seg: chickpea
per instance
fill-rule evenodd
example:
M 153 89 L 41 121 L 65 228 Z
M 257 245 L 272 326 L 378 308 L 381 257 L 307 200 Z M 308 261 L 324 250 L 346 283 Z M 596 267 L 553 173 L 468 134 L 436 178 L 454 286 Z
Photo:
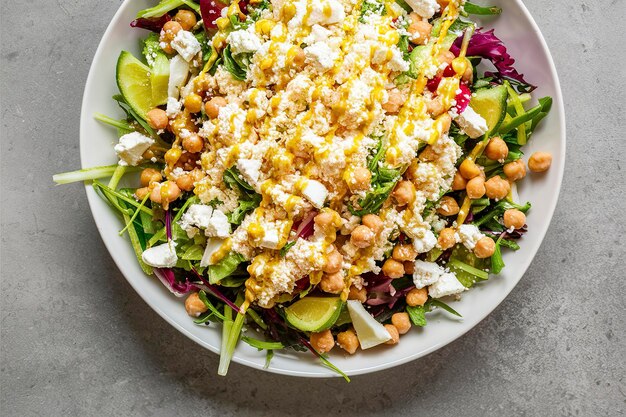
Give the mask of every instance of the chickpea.
M 404 312 L 400 312 L 392 315 L 391 320 L 392 324 L 397 328 L 399 334 L 405 334 L 411 329 L 411 324 L 408 313 Z
M 179 188 L 184 191 L 191 191 L 194 187 L 194 182 L 192 176 L 189 174 L 182 174 L 184 175 L 180 175 L 176 180 L 176 183 Z
M 382 108 L 389 114 L 396 114 L 402 106 L 405 100 L 403 94 L 396 88 L 395 88 L 388 91 L 388 100 L 382 104 Z
M 203 103 L 202 98 L 199 94 L 191 93 L 185 97 L 184 101 L 184 105 L 187 110 L 191 113 L 199 113 L 202 109 Z
M 439 3 L 440 9 L 442 11 L 447 7 L 450 2 L 450 0 L 437 0 L 438 5 Z
M 485 185 L 485 180 L 481 176 L 477 176 L 468 182 L 466 188 L 467 196 L 471 199 L 477 199 L 482 198 L 485 194 L 486 190 Z
M 442 250 L 446 250 L 452 248 L 456 243 L 456 231 L 451 228 L 445 228 L 440 231 L 438 239 L 438 245 Z
M 327 253 L 326 262 L 322 270 L 328 274 L 333 274 L 338 272 L 342 270 L 343 256 L 336 248 L 333 247 L 334 250 L 328 254 Z
M 319 284 L 320 288 L 323 291 L 328 293 L 337 294 L 343 291 L 344 285 L 343 274 L 340 272 L 329 274 L 324 274 Z
M 160 171 L 152 168 L 146 168 L 141 172 L 140 177 L 140 182 L 143 187 L 147 186 L 154 182 L 159 182 L 163 179 Z
M 474 254 L 479 258 L 487 258 L 493 255 L 495 251 L 495 244 L 494 240 L 488 237 L 484 237 L 479 239 L 474 248 Z
M 411 275 L 413 274 L 415 270 L 415 266 L 414 261 L 404 261 L 403 264 L 405 270 L 405 274 Z
M 445 63 L 450 65 L 456 56 L 451 51 L 447 50 L 444 50 L 439 53 L 437 57 L 438 61 L 442 64 Z
M 426 43 L 430 35 L 432 29 L 432 25 L 425 21 L 418 15 L 416 13 L 412 13 L 409 15 L 410 23 L 407 29 L 410 35 L 410 39 L 413 43 L 421 45 Z
M 451 116 L 447 113 L 442 113 L 437 119 L 437 121 L 441 127 L 441 132 L 446 134 L 449 130 L 451 126 L 452 120 Z
M 516 181 L 521 179 L 526 176 L 526 168 L 522 160 L 518 160 L 508 163 L 503 166 L 503 170 L 508 179 L 512 181 Z
M 178 22 L 184 30 L 188 31 L 192 29 L 196 25 L 197 21 L 196 16 L 192 11 L 186 10 L 179 10 L 174 17 L 174 21 Z
M 510 190 L 510 185 L 508 181 L 496 175 L 485 182 L 484 186 L 486 191 L 487 198 L 499 200 L 506 198 Z
M 428 145 L 422 151 L 419 155 L 419 159 L 422 161 L 428 162 L 436 160 L 438 157 L 437 153 L 434 151 L 432 146 Z
M 163 51 L 168 54 L 172 54 L 175 52 L 171 45 L 171 41 L 175 38 L 176 34 L 182 30 L 182 26 L 178 22 L 174 21 L 170 21 L 165 23 L 160 34 L 159 40 Z
M 472 65 L 468 63 L 468 65 L 463 74 L 461 78 L 461 80 L 469 84 L 471 84 L 473 80 L 473 69 Z
M 201 152 L 204 146 L 204 142 L 202 138 L 196 133 L 192 133 L 184 138 L 182 142 L 182 145 L 184 149 L 191 153 L 197 153 Z
M 368 214 L 364 216 L 363 216 L 361 222 L 362 220 L 362 225 L 363 225 L 371 229 L 376 235 L 382 231 L 383 227 L 383 223 L 379 216 L 378 216 L 374 214 Z
M 158 130 L 161 129 L 165 129 L 168 125 L 169 120 L 165 111 L 158 108 L 154 108 L 147 113 L 147 121 L 151 128 Z
M 479 167 L 473 160 L 469 159 L 465 159 L 459 167 L 459 171 L 461 175 L 464 179 L 470 180 L 480 175 L 481 171 Z
M 305 54 L 301 47 L 296 47 L 296 51 L 292 61 L 295 67 L 300 68 L 304 66 L 305 60 Z
M 453 197 L 449 196 L 443 196 L 440 201 L 439 206 L 436 211 L 439 214 L 443 216 L 452 216 L 457 215 L 460 209 L 457 201 Z
M 441 96 L 438 96 L 426 102 L 427 113 L 428 112 L 432 117 L 436 117 L 444 113 L 446 110 L 443 105 L 443 102 Z
M 528 168 L 533 172 L 545 172 L 550 168 L 552 160 L 552 154 L 545 152 L 534 152 L 530 157 L 528 161 Z
M 395 279 L 403 277 L 405 272 L 403 263 L 400 262 L 393 259 L 387 259 L 384 263 L 382 267 L 382 271 L 384 275 L 392 279 Z
M 371 172 L 365 167 L 356 167 L 353 172 L 351 184 L 350 182 L 349 187 L 352 192 L 356 191 L 360 191 L 369 190 L 371 183 Z
M 396 345 L 399 341 L 399 337 L 400 335 L 398 329 L 392 324 L 385 324 L 384 326 L 385 328 L 389 333 L 391 337 L 392 338 L 388 341 L 384 343 L 386 344 L 391 345 Z
M 467 184 L 467 180 L 457 171 L 454 176 L 451 187 L 453 191 L 463 190 L 465 189 Z
M 500 161 L 505 160 L 508 155 L 508 147 L 505 141 L 499 137 L 495 136 L 490 139 L 486 147 L 484 152 L 487 157 L 492 160 Z
M 162 33 L 166 34 L 167 35 L 174 35 L 170 38 L 173 39 L 177 33 L 181 30 L 183 30 L 182 25 L 178 22 L 174 20 L 175 21 L 169 21 L 164 24 L 162 28 Z
M 525 214 L 521 211 L 517 209 L 509 209 L 504 212 L 503 216 L 503 220 L 504 224 L 507 229 L 519 229 L 523 227 L 526 222 L 526 218 Z
M 158 204 L 162 204 L 162 198 L 166 196 L 168 203 L 176 200 L 180 195 L 181 191 L 178 186 L 174 182 L 166 181 L 166 182 L 159 184 L 152 189 L 150 196 L 150 200 Z
M 410 204 L 414 202 L 416 197 L 416 192 L 415 187 L 411 181 L 403 180 L 398 183 L 393 191 L 392 196 L 396 202 L 398 206 L 404 206 Z
M 310 338 L 310 343 L 315 350 L 319 353 L 325 353 L 330 351 L 334 346 L 335 342 L 332 334 L 330 330 L 326 330 L 316 333 L 311 333 Z
M 351 243 L 359 248 L 365 248 L 371 246 L 373 243 L 375 238 L 375 234 L 373 230 L 368 227 L 364 225 L 359 225 L 352 231 L 350 239 Z
M 359 342 L 355 332 L 352 328 L 337 334 L 337 344 L 349 354 L 354 354 L 359 346 Z
M 409 244 L 398 244 L 393 248 L 392 258 L 397 261 L 414 261 L 418 254 L 413 245 Z
M 335 217 L 333 213 L 328 211 L 324 211 L 314 216 L 314 222 L 317 227 L 325 234 L 329 234 L 334 229 L 334 225 Z
M 412 307 L 419 306 L 423 306 L 428 298 L 428 292 L 426 288 L 422 288 L 420 289 L 414 288 L 407 293 L 406 298 L 407 305 Z
M 194 292 L 189 295 L 185 301 L 185 308 L 188 315 L 193 317 L 197 317 L 208 310 L 208 309 L 204 303 L 199 297 L 198 293 Z
M 166 163 L 170 165 L 176 164 L 178 162 L 182 155 L 182 151 L 178 148 L 171 148 L 165 153 L 164 158 Z
M 367 299 L 367 291 L 363 286 L 360 290 L 353 285 L 349 288 L 348 300 L 357 300 L 364 304 Z
M 210 100 L 205 103 L 205 111 L 208 117 L 212 119 L 218 117 L 220 108 L 226 106 L 227 102 L 225 98 L 217 96 L 210 99 Z
M 135 193 L 135 197 L 139 200 L 143 200 L 144 199 L 146 195 L 150 194 L 151 190 L 147 187 L 144 187 L 136 189 Z

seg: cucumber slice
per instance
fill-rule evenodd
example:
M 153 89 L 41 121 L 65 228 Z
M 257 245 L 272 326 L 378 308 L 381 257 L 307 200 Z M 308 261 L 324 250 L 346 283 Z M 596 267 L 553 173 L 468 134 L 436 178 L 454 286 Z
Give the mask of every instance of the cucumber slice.
M 150 76 L 152 91 L 152 101 L 155 106 L 163 105 L 167 103 L 168 95 L 168 87 L 170 72 L 170 64 L 168 58 L 163 54 L 158 54 L 154 61 L 151 69 Z
M 132 109 L 141 117 L 145 120 L 147 112 L 155 107 L 152 97 L 151 71 L 149 67 L 144 64 L 130 53 L 126 51 L 122 51 L 118 59 L 116 71 L 116 81 L 121 94 Z
M 304 331 L 317 332 L 330 328 L 337 320 L 342 310 L 342 300 L 338 297 L 305 297 L 284 309 L 287 322 L 297 329 Z
M 487 123 L 488 128 L 487 137 L 489 136 L 489 133 L 496 131 L 504 119 L 507 113 L 507 103 L 508 93 L 505 85 L 501 85 L 491 88 L 481 89 L 472 94 L 470 105 L 478 114 L 484 118 Z

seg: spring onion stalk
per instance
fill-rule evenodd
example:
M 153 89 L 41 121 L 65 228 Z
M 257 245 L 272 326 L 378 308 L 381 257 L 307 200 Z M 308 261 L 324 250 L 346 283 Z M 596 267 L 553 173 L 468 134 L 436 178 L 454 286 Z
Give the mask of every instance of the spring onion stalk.
M 509 81 L 505 81 L 505 85 L 508 91 L 511 102 L 515 110 L 515 115 L 520 116 L 524 114 L 525 110 L 520 100 L 518 95 L 515 91 L 510 85 Z M 519 145 L 525 145 L 527 141 L 526 127 L 527 126 L 523 123 L 518 126 L 517 131 L 517 141 Z
M 222 357 L 226 354 L 228 347 L 229 338 L 233 324 L 232 316 L 233 312 L 229 307 L 225 305 L 224 310 L 224 318 L 222 326 L 221 348 L 220 351 L 220 363 L 218 373 L 223 376 L 226 373 L 221 373 L 222 367 Z
M 126 166 L 118 165 L 109 181 L 108 187 L 114 190 L 116 190 L 119 183 L 121 179 L 126 172 L 127 168 Z
M 272 359 L 274 355 L 274 351 L 272 350 L 267 350 L 266 356 L 266 360 L 264 365 L 264 369 L 268 369 L 270 365 Z
M 246 336 L 242 336 L 240 339 L 249 345 L 260 350 L 279 350 L 285 347 L 282 343 L 278 342 L 272 342 L 264 341 L 252 338 Z
M 218 370 L 218 375 L 224 376 L 227 374 L 230 363 L 234 354 L 235 349 L 240 337 L 245 318 L 245 311 L 249 307 L 249 302 L 247 301 L 242 304 L 241 308 L 244 312 L 240 311 L 232 324 L 224 328 L 222 338 L 226 340 L 226 344 L 222 343 L 222 349 L 220 353 L 220 360 Z M 228 323 L 225 319 L 224 324 Z M 232 312 L 230 312 L 231 316 Z
M 67 184 L 75 182 L 92 180 L 110 177 L 115 173 L 119 165 L 115 164 L 116 165 L 102 166 L 89 168 L 53 175 L 53 181 L 60 185 L 61 184 Z M 133 172 L 141 170 L 139 167 L 127 167 L 126 172 Z
M 488 272 L 478 269 L 472 266 L 460 261 L 457 259 L 451 258 L 448 263 L 448 266 L 462 270 L 477 277 L 478 278 L 484 280 L 488 280 Z

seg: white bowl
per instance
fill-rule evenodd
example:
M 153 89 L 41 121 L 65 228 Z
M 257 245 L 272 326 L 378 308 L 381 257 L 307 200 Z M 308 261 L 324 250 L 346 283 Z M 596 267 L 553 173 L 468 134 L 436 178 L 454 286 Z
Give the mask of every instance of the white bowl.
M 504 10 L 501 16 L 486 19 L 482 22 L 486 28 L 494 28 L 516 61 L 516 68 L 532 83 L 540 87 L 533 93 L 534 99 L 548 95 L 554 99 L 552 110 L 524 150 L 527 156 L 537 150 L 551 152 L 554 158 L 551 169 L 543 175 L 529 175 L 521 183 L 518 190 L 522 201 L 531 201 L 533 205 L 527 220 L 529 231 L 520 241 L 521 249 L 515 253 L 507 250 L 504 256 L 506 267 L 502 274 L 476 286 L 464 294 L 461 301 L 453 303 L 453 307 L 463 315 L 463 319 L 454 318 L 441 310 L 428 315 L 428 326 L 419 330 L 413 330 L 402 337 L 401 342 L 393 347 L 383 346 L 350 356 L 339 353 L 336 348 L 331 355 L 331 361 L 349 375 L 363 374 L 392 367 L 415 359 L 439 349 L 467 332 L 498 306 L 520 280 L 538 249 L 547 230 L 556 205 L 564 168 L 565 152 L 565 127 L 562 97 L 554 64 L 544 40 L 536 24 L 520 0 L 495 0 L 488 2 L 502 6 Z M 120 51 L 124 48 L 140 57 L 139 38 L 147 36 L 148 32 L 128 26 L 138 11 L 155 3 L 147 0 L 125 0 L 107 28 L 95 55 L 85 87 L 82 108 L 80 131 L 81 162 L 84 168 L 117 163 L 112 147 L 117 140 L 115 130 L 94 120 L 93 113 L 100 112 L 111 116 L 122 115 L 111 97 L 118 92 L 115 80 L 115 64 Z M 182 333 L 213 352 L 219 352 L 221 333 L 220 328 L 198 326 L 187 316 L 181 299 L 174 297 L 156 278 L 145 275 L 140 268 L 128 240 L 117 235 L 122 226 L 120 220 L 107 204 L 90 187 L 86 186 L 89 203 L 100 234 L 113 259 L 128 281 L 141 297 L 162 317 Z M 268 371 L 277 373 L 308 377 L 325 377 L 337 375 L 325 368 L 309 353 L 288 352 L 275 354 Z M 240 342 L 233 361 L 263 370 L 266 355 Z

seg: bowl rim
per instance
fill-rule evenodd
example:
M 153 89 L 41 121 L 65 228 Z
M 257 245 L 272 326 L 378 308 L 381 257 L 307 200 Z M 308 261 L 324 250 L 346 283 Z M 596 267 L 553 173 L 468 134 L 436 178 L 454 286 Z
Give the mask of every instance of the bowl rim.
M 563 97 L 559 79 L 554 61 L 543 35 L 531 14 L 521 0 L 508 0 L 516 4 L 535 33 L 541 46 L 541 51 L 547 59 L 549 74 L 554 83 L 555 95 L 553 103 L 557 111 L 550 115 L 558 114 L 559 144 L 559 158 L 563 161 L 556 175 L 556 192 L 550 197 L 547 210 L 543 213 L 548 220 L 545 229 L 539 231 L 535 239 L 538 243 L 522 263 L 520 268 L 521 272 L 513 285 L 502 294 L 501 298 L 483 313 L 472 316 L 472 324 L 463 328 L 426 349 L 420 350 L 413 354 L 404 356 L 394 360 L 372 366 L 364 366 L 354 370 L 346 371 L 346 375 L 353 376 L 380 371 L 404 364 L 429 354 L 449 344 L 465 334 L 481 322 L 490 314 L 506 299 L 522 278 L 536 255 L 543 241 L 551 223 L 557 204 L 562 185 L 566 155 L 566 127 Z M 219 355 L 220 350 L 185 329 L 164 309 L 147 297 L 133 279 L 129 279 L 120 259 L 115 254 L 117 250 L 109 240 L 105 239 L 103 229 L 96 207 L 98 196 L 90 191 L 90 185 L 84 184 L 91 213 L 101 238 L 115 264 L 126 280 L 140 297 L 162 318 L 177 330 L 201 346 Z M 88 134 L 85 121 L 88 103 L 87 99 L 90 87 L 95 81 L 94 62 L 99 62 L 104 50 L 104 41 L 110 37 L 116 22 L 131 4 L 132 0 L 124 0 L 110 21 L 100 41 L 93 58 L 84 88 L 81 107 L 79 136 L 81 167 L 84 169 L 85 151 L 82 145 L 84 139 Z M 270 367 L 264 368 L 263 364 L 238 356 L 236 351 L 232 361 L 252 368 L 277 374 L 302 377 L 327 378 L 339 377 L 339 375 L 320 366 L 320 372 L 314 372 Z

